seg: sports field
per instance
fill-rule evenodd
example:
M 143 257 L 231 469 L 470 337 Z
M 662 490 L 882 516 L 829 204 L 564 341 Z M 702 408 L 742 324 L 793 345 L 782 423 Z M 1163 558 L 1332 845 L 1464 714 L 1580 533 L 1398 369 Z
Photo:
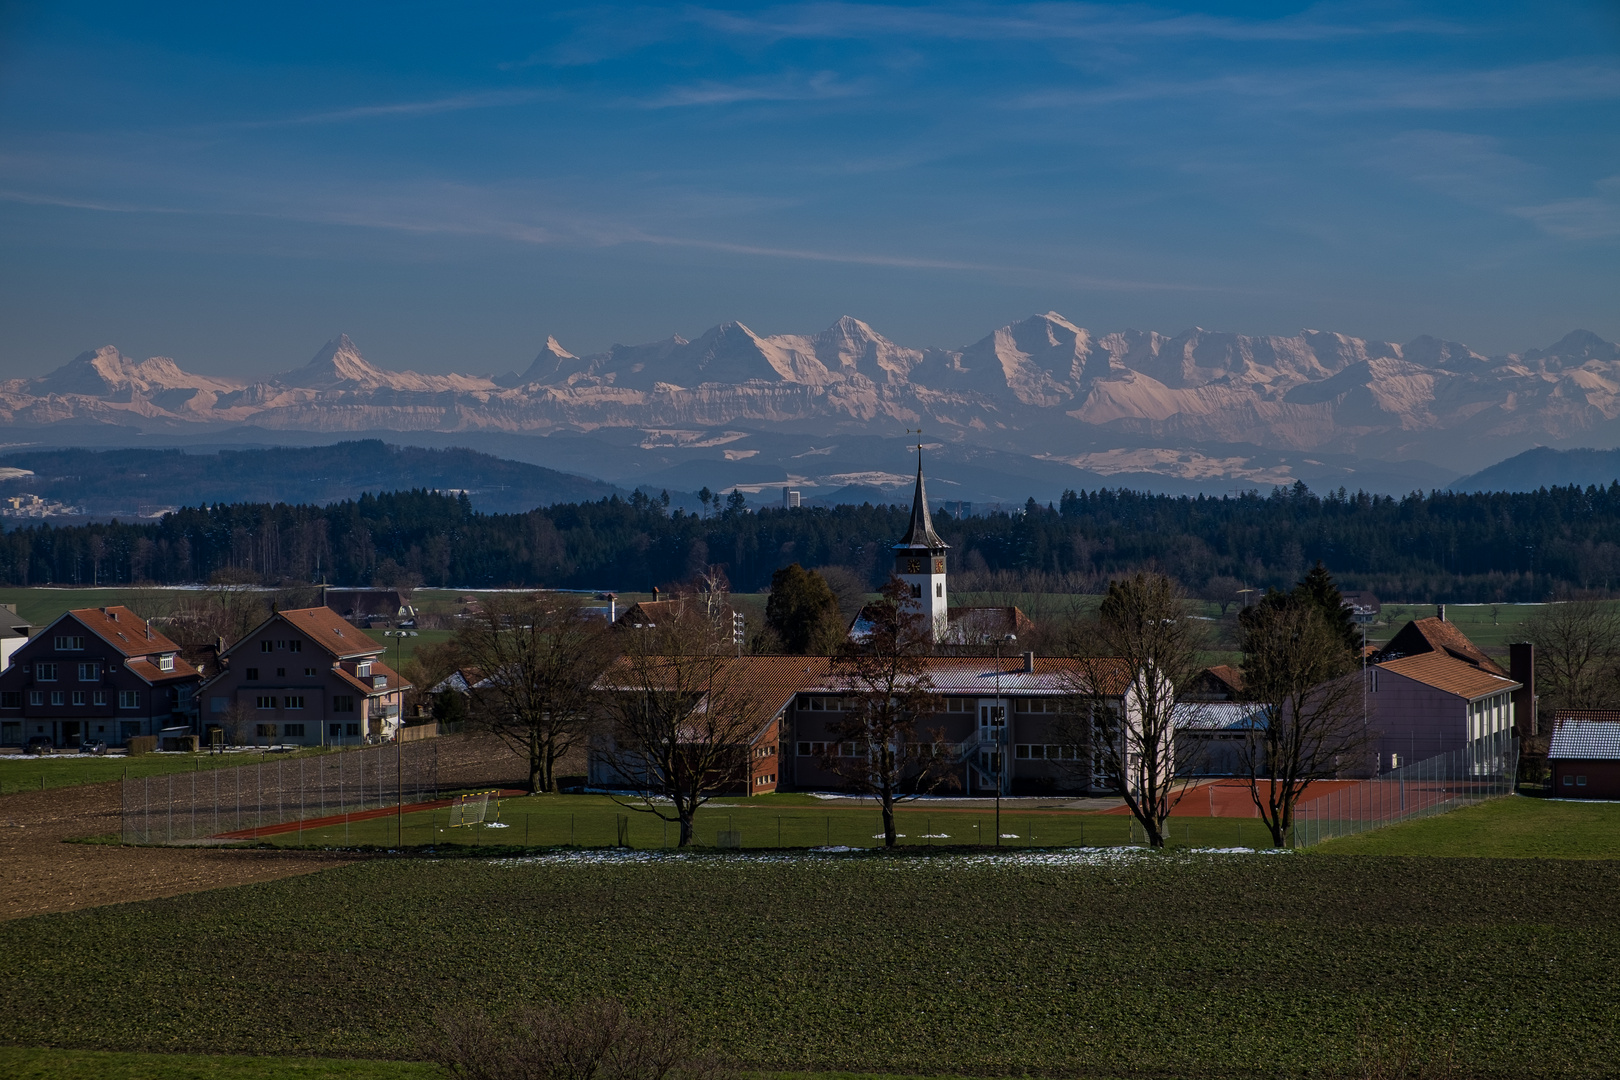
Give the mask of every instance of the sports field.
M 619 845 L 622 818 L 627 846 L 638 850 L 675 848 L 679 831 L 654 815 L 629 809 L 603 795 L 509 797 L 489 805 L 490 824 L 460 827 L 451 824 L 455 812 L 449 808 L 279 831 L 261 838 L 279 847 L 412 847 L 462 845 L 532 848 L 559 846 L 604 847 Z M 715 800 L 697 812 L 696 841 L 699 846 L 716 847 L 721 832 L 735 833 L 743 849 L 801 848 L 825 846 L 882 847 L 881 813 L 873 802 L 853 799 L 821 800 L 803 794 Z M 1132 843 L 1132 823 L 1129 817 L 1058 808 L 1058 800 L 1006 800 L 1000 818 L 1001 846 L 1010 848 L 1116 845 Z M 996 846 L 996 816 L 992 805 L 943 800 L 909 803 L 896 814 L 900 844 L 910 847 Z M 1252 818 L 1178 818 L 1171 827 L 1171 845 L 1201 847 L 1269 846 L 1261 824 Z

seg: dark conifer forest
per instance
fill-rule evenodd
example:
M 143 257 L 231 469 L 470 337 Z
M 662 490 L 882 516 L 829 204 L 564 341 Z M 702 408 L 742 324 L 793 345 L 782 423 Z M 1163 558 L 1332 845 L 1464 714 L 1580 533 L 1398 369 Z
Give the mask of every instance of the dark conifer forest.
M 759 591 L 783 565 L 845 566 L 876 586 L 888 571 L 887 546 L 905 530 L 907 508 L 871 505 L 752 511 L 731 504 L 703 516 L 674 511 L 646 495 L 562 504 L 518 514 L 478 514 L 463 497 L 410 490 L 324 505 L 234 504 L 182 509 L 155 522 L 24 527 L 0 535 L 0 582 L 11 585 L 170 584 L 224 579 L 337 584 L 402 583 L 469 588 L 534 586 L 634 590 L 679 583 L 705 567 L 721 565 L 735 590 Z M 1530 601 L 1576 592 L 1607 593 L 1620 587 L 1620 483 L 1604 488 L 1560 487 L 1525 493 L 1411 495 L 1402 499 L 1338 492 L 1319 497 L 1300 485 L 1263 495 L 1191 499 L 1108 490 L 1065 493 L 1060 504 L 958 520 L 940 512 L 935 524 L 951 548 L 953 588 L 1045 589 L 1099 592 L 1110 576 L 1149 566 L 1170 573 L 1195 591 L 1288 586 L 1320 559 L 1344 588 L 1373 590 L 1388 601 Z

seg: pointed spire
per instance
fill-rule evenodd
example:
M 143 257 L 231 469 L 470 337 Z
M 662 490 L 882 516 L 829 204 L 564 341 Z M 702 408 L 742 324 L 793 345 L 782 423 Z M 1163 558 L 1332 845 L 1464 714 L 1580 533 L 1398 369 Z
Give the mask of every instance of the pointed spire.
M 922 450 L 919 445 L 917 474 L 911 518 L 907 533 L 894 547 L 944 548 L 947 546 L 934 530 L 928 508 L 922 466 Z

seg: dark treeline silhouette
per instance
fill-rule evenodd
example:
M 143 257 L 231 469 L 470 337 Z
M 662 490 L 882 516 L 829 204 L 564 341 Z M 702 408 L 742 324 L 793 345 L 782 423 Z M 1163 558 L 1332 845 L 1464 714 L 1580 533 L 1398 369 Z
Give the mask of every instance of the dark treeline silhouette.
M 805 567 L 844 566 L 876 588 L 889 572 L 888 547 L 906 528 L 906 508 L 868 505 L 750 512 L 732 506 L 701 516 L 674 512 L 646 496 L 557 505 L 520 514 L 476 514 L 465 497 L 414 491 L 363 497 L 326 506 L 238 504 L 183 509 L 156 522 L 25 527 L 0 535 L 0 583 L 22 585 L 243 580 L 478 587 L 525 586 L 638 589 L 685 580 L 706 566 L 723 565 L 734 590 L 766 588 L 774 571 L 795 561 Z M 1373 590 L 1385 599 L 1405 602 L 1538 600 L 1573 591 L 1605 593 L 1620 586 L 1620 485 L 1489 494 L 1431 493 L 1398 499 L 1340 492 L 1318 497 L 1300 484 L 1262 496 L 1185 498 L 1120 491 L 1066 492 L 1060 504 L 956 520 L 941 513 L 936 528 L 952 547 L 953 589 L 1049 588 L 1100 593 L 1109 578 L 1147 566 L 1173 575 L 1194 590 L 1288 587 L 1320 559 L 1344 588 Z

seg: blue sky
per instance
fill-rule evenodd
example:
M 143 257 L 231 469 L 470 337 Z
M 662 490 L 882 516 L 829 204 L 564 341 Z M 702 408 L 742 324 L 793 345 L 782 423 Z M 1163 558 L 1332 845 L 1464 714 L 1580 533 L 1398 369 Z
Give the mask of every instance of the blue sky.
M 1287 334 L 1306 326 L 1398 341 L 1429 332 L 1496 353 L 1544 345 L 1577 326 L 1620 339 L 1620 4 L 1526 4 L 842 4 L 682 6 L 436 4 L 106 5 L 68 3 L 0 5 L 0 378 L 36 374 L 102 343 L 209 372 L 266 373 L 298 365 L 341 329 L 379 363 L 428 371 L 521 370 L 551 332 L 576 353 L 685 333 L 736 317 L 763 333 L 816 331 L 847 312 L 907 345 L 961 346 L 1010 321 L 1053 308 L 1093 330 L 1209 328 Z

